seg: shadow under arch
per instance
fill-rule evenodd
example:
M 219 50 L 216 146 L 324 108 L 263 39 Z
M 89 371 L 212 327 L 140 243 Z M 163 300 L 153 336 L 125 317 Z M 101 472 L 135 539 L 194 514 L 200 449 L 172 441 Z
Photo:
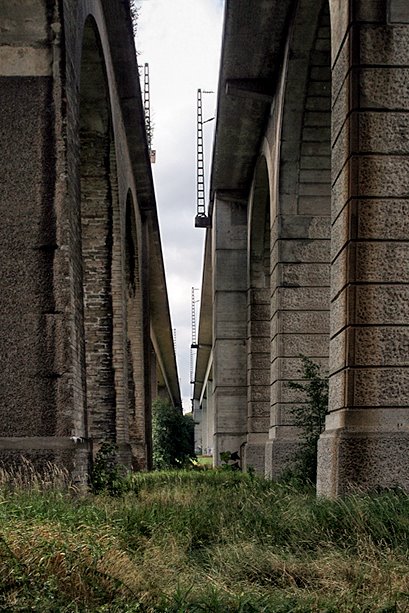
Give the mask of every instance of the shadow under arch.
M 101 44 L 96 23 L 90 15 L 84 25 L 79 98 L 80 102 L 79 121 L 81 214 L 81 236 L 86 384 L 88 435 L 95 444 L 94 452 L 102 441 L 117 442 L 117 384 L 114 363 L 114 301 L 115 291 L 113 276 L 115 251 L 114 245 L 120 238 L 114 236 L 115 218 L 119 218 L 115 150 L 113 139 L 107 79 Z
M 132 458 L 132 469 L 137 470 L 143 470 L 148 468 L 151 450 L 150 437 L 150 416 L 147 412 L 147 400 L 144 382 L 146 365 L 144 357 L 146 352 L 144 333 L 144 315 L 142 285 L 142 271 L 141 266 L 142 258 L 141 249 L 142 239 L 136 223 L 134 199 L 131 190 L 128 190 L 126 202 L 125 219 L 125 282 L 127 330 L 126 343 L 128 374 L 128 406 L 129 436 Z
M 257 162 L 250 205 L 248 239 L 248 285 L 247 310 L 247 387 L 248 391 L 247 414 L 247 439 L 243 451 L 243 469 L 251 467 L 263 475 L 265 460 L 264 453 L 268 433 L 270 409 L 270 304 L 271 298 L 270 281 L 270 186 L 266 158 L 262 156 Z
M 276 478 L 291 465 L 299 444 L 299 434 L 293 423 L 291 408 L 305 400 L 288 386 L 288 381 L 302 378 L 301 354 L 307 356 L 327 370 L 329 349 L 330 223 L 331 197 L 331 38 L 328 0 L 299 0 L 293 20 L 287 52 L 282 99 L 282 114 L 279 162 L 278 213 L 272 238 L 272 369 L 271 426 L 266 451 L 266 475 Z

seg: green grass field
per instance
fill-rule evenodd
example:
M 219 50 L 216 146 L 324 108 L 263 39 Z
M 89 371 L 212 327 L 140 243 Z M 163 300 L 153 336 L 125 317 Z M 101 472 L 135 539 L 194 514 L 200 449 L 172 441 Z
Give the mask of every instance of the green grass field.
M 211 456 L 206 456 L 198 455 L 197 458 L 197 463 L 201 466 L 205 466 L 212 467 L 213 463 L 213 457 Z
M 29 488 L 21 483 L 13 487 L 2 485 L 0 499 L 0 611 L 71 612 L 251 613 L 255 612 L 290 613 L 317 611 L 321 613 L 409 611 L 409 498 L 398 491 L 371 496 L 356 496 L 338 501 L 317 500 L 312 490 L 277 484 L 235 473 L 209 470 L 139 474 L 132 477 L 129 492 L 123 497 L 81 495 L 44 486 L 37 480 Z

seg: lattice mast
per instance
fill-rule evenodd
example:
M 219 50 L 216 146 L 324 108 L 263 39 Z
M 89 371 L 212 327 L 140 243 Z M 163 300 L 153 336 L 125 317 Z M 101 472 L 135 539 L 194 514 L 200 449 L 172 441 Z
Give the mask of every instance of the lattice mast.
M 204 150 L 203 133 L 203 115 L 202 90 L 198 88 L 197 93 L 197 199 L 196 208 L 195 227 L 209 227 L 209 219 L 206 213 L 205 188 Z M 204 91 L 203 91 L 203 93 L 213 93 Z
M 145 126 L 147 137 L 148 146 L 151 162 L 154 163 L 156 159 L 156 151 L 152 149 L 152 145 L 153 129 L 151 120 L 150 97 L 150 85 L 149 68 L 149 64 L 145 62 L 144 67 L 144 73 L 143 101 L 145 120 Z
M 197 94 L 197 216 L 205 216 L 205 195 L 204 172 L 204 156 L 203 133 L 203 118 L 202 95 L 201 89 L 198 89 Z
M 197 290 L 197 288 L 192 287 L 191 294 L 191 338 L 190 361 L 190 382 L 193 386 L 194 382 L 194 355 L 193 351 L 197 349 L 197 338 L 196 315 L 196 302 L 195 293 Z

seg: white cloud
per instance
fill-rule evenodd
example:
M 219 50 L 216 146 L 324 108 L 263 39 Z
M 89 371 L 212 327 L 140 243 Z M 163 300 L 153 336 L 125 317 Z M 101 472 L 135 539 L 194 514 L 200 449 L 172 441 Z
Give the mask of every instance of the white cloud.
M 153 169 L 164 256 L 172 323 L 177 331 L 177 357 L 185 408 L 190 407 L 189 357 L 191 337 L 191 286 L 199 287 L 201 283 L 204 230 L 194 228 L 194 217 L 196 213 L 196 105 L 197 89 L 214 90 L 215 94 L 203 95 L 203 118 L 208 119 L 215 114 L 223 9 L 223 0 L 139 0 L 140 12 L 136 42 L 140 64 L 149 62 L 152 122 L 154 126 L 153 147 L 157 152 L 157 161 Z M 204 125 L 205 155 L 208 170 L 210 161 L 214 122 Z

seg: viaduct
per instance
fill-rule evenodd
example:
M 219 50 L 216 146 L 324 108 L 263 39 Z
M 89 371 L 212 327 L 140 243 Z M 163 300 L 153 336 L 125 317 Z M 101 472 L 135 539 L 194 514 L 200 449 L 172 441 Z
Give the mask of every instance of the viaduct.
M 318 493 L 333 496 L 351 490 L 399 485 L 409 491 L 409 3 L 404 0 L 226 0 L 225 19 L 209 211 L 197 224 L 207 226 L 194 394 L 195 418 L 201 422 L 198 434 L 202 448 L 212 452 L 217 463 L 223 450 L 240 453 L 243 469 L 250 465 L 269 477 L 277 477 L 290 463 L 300 438 L 291 416 L 291 406 L 303 400 L 287 383 L 300 377 L 300 354 L 308 356 L 330 374 L 329 412 L 318 450 Z
M 318 493 L 334 496 L 355 488 L 399 486 L 409 490 L 409 8 L 407 0 L 226 0 L 225 20 L 209 212 L 198 224 L 207 227 L 194 395 L 196 416 L 201 415 L 202 447 L 211 449 L 217 462 L 222 450 L 239 451 L 244 470 L 251 465 L 268 477 L 277 477 L 289 464 L 300 439 L 289 409 L 302 400 L 286 383 L 300 376 L 300 354 L 309 356 L 330 373 L 329 413 L 318 451 Z M 0 4 L 0 361 L 0 461 L 9 465 L 24 455 L 40 466 L 46 459 L 66 466 L 77 481 L 84 481 L 93 455 L 103 440 L 115 441 L 123 464 L 139 470 L 150 466 L 150 401 L 159 394 L 180 406 L 180 399 L 154 193 L 135 52 L 129 0 L 9 0 Z
M 171 329 L 154 192 L 139 81 L 129 0 L 9 0 L 0 3 L 0 377 L 0 461 L 9 465 L 24 455 L 38 465 L 48 460 L 66 466 L 78 481 L 84 481 L 92 455 L 103 440 L 116 442 L 122 463 L 140 470 L 150 465 L 150 406 L 157 394 L 168 398 L 176 407 L 181 405 Z

